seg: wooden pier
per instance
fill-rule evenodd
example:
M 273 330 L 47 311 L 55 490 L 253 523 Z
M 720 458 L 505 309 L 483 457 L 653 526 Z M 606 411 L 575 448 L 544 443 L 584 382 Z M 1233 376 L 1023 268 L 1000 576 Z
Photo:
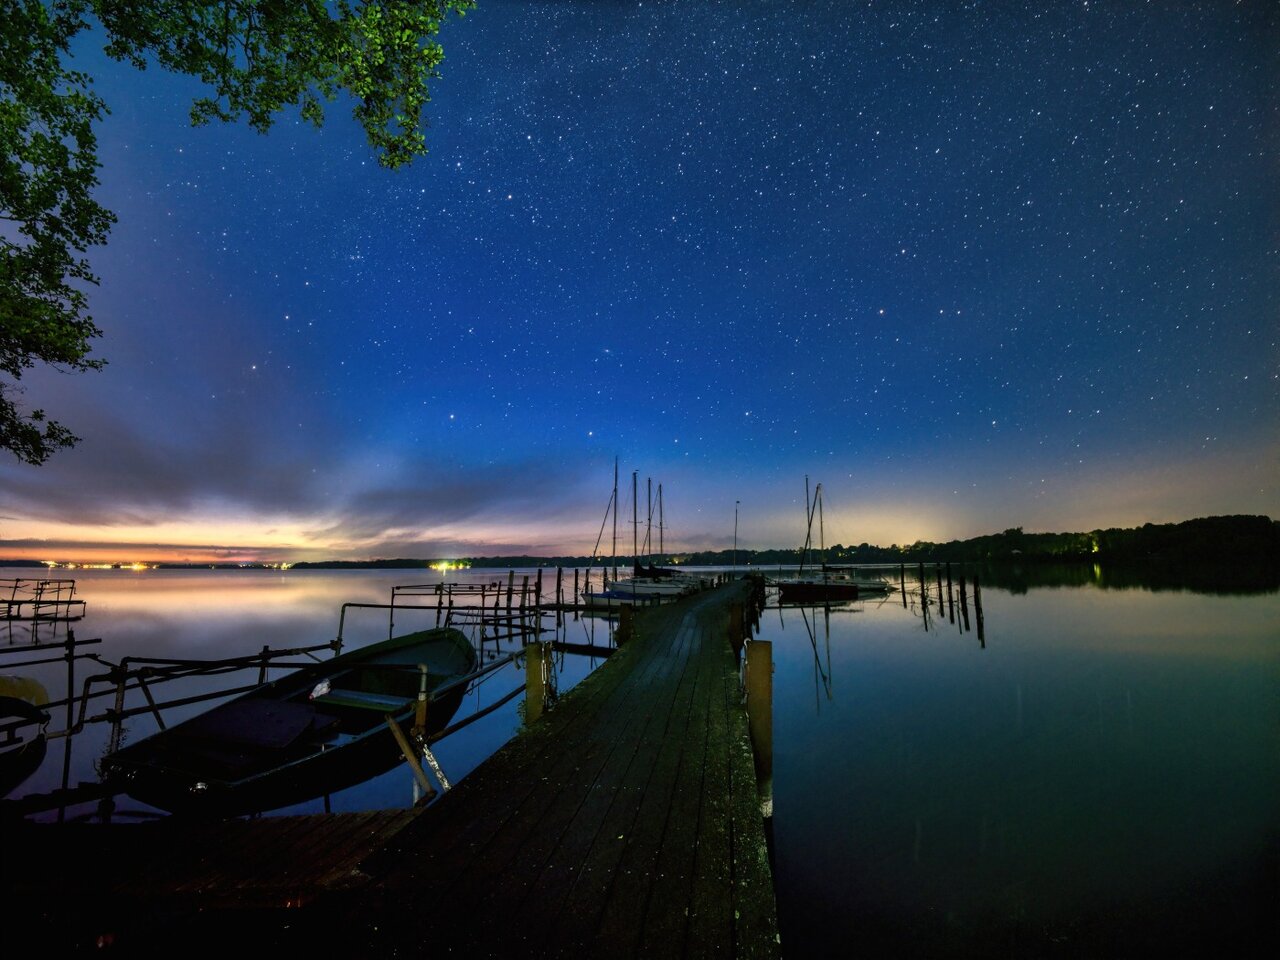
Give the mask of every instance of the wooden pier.
M 366 830 L 338 816 L 307 818 L 321 827 L 293 825 L 294 835 L 307 834 L 299 867 L 326 846 L 325 819 L 346 836 L 341 863 L 325 866 L 327 882 L 307 887 L 311 906 L 280 912 L 300 900 L 257 904 L 276 908 L 270 915 L 225 914 L 225 903 L 185 901 L 187 925 L 137 923 L 139 916 L 154 917 L 164 890 L 112 888 L 112 901 L 121 912 L 119 945 L 157 946 L 193 932 L 232 944 L 247 935 L 266 942 L 372 957 L 450 954 L 469 957 L 773 957 L 780 953 L 772 879 L 751 742 L 731 634 L 745 631 L 740 604 L 749 603 L 754 585 L 740 581 L 670 604 L 638 611 L 619 650 L 521 733 L 431 806 Z M 58 890 L 41 891 L 6 877 L 5 890 L 53 920 L 60 902 L 71 917 L 109 863 L 72 868 Z M 281 865 L 260 862 L 273 844 L 240 845 L 242 859 L 216 855 L 221 847 L 211 833 L 206 857 L 217 859 L 224 881 L 207 880 L 211 888 L 253 889 L 252 876 L 280 873 Z M 181 867 L 173 867 L 167 889 L 192 891 Z M 31 834 L 61 828 L 23 825 L 23 847 L 31 852 Z M 114 835 L 163 827 L 103 826 Z M 298 818 L 267 818 L 259 829 Z M 48 942 L 48 933 L 32 930 L 36 942 Z

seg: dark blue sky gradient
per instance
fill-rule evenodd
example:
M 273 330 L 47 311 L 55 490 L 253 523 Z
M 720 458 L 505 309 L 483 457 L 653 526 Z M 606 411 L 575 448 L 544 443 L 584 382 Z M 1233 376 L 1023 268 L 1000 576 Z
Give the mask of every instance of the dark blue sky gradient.
M 1278 20 L 1271 3 L 999 4 L 792 2 L 579 2 L 482 0 L 475 13 L 442 29 L 447 58 L 429 110 L 429 155 L 397 174 L 381 170 L 339 101 L 320 132 L 286 114 L 265 138 L 242 126 L 189 127 L 194 81 L 110 64 L 87 42 L 80 57 L 114 112 L 101 129 L 102 201 L 121 216 L 109 246 L 93 254 L 104 283 L 94 295 L 104 373 L 30 376 L 27 396 L 82 434 L 84 444 L 39 469 L 0 464 L 0 552 L 74 554 L 84 542 L 232 548 L 230 554 L 276 558 L 586 551 L 593 545 L 619 455 L 629 504 L 630 470 L 662 481 L 671 543 L 720 547 L 732 541 L 734 500 L 741 500 L 740 542 L 763 547 L 802 541 L 804 475 L 824 483 L 827 543 L 963 537 L 1005 528 L 1086 529 L 1219 513 L 1278 514 Z

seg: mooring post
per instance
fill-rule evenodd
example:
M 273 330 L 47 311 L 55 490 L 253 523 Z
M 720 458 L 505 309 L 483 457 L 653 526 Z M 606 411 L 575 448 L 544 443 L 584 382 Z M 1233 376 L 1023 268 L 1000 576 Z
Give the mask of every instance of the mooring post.
M 955 622 L 955 601 L 951 568 L 951 562 L 947 560 L 946 565 L 947 593 L 949 616 L 949 620 L 953 625 Z
M 534 642 L 526 645 L 526 686 L 525 719 L 526 724 L 532 723 L 539 719 L 545 710 L 547 687 L 550 665 L 550 644 L 542 642 Z
M 558 606 L 563 604 L 563 567 L 557 566 L 556 574 L 555 597 L 555 602 Z
M 616 646 L 621 646 L 633 637 L 634 627 L 634 611 L 631 605 L 624 605 L 619 608 L 619 620 L 615 635 Z
M 959 586 L 961 610 L 964 630 L 969 631 L 970 627 L 966 578 L 962 573 L 959 578 Z
M 744 610 L 742 602 L 734 602 L 729 605 L 729 638 L 732 648 L 737 652 L 741 650 L 745 639 Z
M 771 797 L 772 759 L 772 644 L 768 641 L 754 640 L 746 645 L 746 704 L 758 785 L 762 797 Z
M 507 588 L 507 598 L 506 609 L 508 613 L 511 610 L 514 585 L 514 570 L 510 570 L 508 575 Z
M 984 621 L 981 597 L 980 584 L 978 575 L 975 573 L 973 581 L 974 593 L 974 604 L 977 623 L 977 628 L 978 638 L 985 649 L 985 640 Z
M 258 682 L 260 686 L 265 683 L 267 679 L 268 667 L 267 668 L 269 654 L 270 650 L 269 645 L 264 645 L 261 652 L 261 660 Z

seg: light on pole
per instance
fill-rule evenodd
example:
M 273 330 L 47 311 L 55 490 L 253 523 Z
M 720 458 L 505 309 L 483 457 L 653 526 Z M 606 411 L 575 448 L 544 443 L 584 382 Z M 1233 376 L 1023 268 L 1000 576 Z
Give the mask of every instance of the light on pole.
M 738 517 L 740 501 L 735 500 L 735 516 L 734 539 L 733 568 L 735 578 L 736 578 L 737 558 Z

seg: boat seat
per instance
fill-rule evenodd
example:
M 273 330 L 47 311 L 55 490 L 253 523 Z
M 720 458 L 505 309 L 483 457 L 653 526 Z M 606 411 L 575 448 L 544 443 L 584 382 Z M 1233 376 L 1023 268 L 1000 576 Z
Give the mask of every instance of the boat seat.
M 325 732 L 336 724 L 337 718 L 318 711 L 312 704 L 250 697 L 225 703 L 174 729 L 174 738 L 183 741 L 207 741 L 238 749 L 275 751 L 287 749 L 305 735 Z
M 413 702 L 413 698 L 400 697 L 391 694 L 339 689 L 332 689 L 328 692 L 315 698 L 315 703 L 327 706 L 341 706 L 372 710 L 382 713 L 397 713 Z

